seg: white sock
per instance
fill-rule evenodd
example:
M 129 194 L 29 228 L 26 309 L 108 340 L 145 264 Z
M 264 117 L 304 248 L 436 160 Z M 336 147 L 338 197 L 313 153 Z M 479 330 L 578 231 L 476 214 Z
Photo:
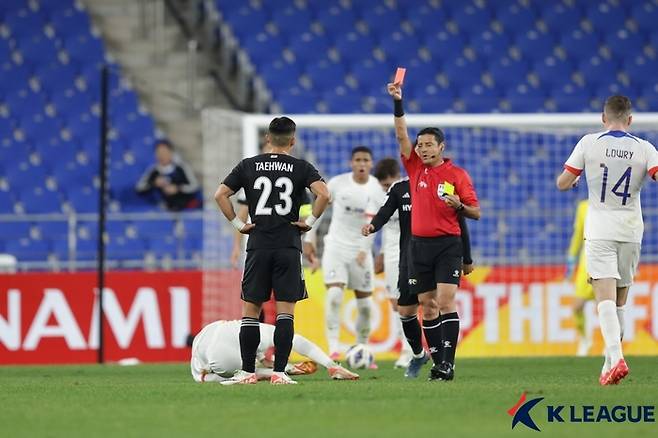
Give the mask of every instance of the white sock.
M 618 321 L 619 321 L 620 329 L 620 338 L 623 342 L 624 334 L 624 307 L 619 305 L 616 309 Z
M 606 348 L 604 348 L 604 357 L 605 355 L 604 363 L 601 374 L 607 373 L 610 369 L 612 367 L 611 360 Z
M 316 345 L 301 335 L 295 334 L 293 341 L 293 351 L 307 357 L 313 361 L 327 368 L 329 368 L 336 365 L 334 361 L 321 349 Z
M 403 329 L 402 322 L 400 319 L 398 311 L 392 310 L 392 316 L 395 320 L 395 327 L 392 329 L 397 330 L 397 336 L 401 343 L 401 351 L 400 355 L 408 355 L 413 354 L 410 346 L 406 339 Z
M 326 306 L 325 311 L 326 335 L 330 353 L 338 351 L 340 328 L 340 312 L 343 296 L 343 289 L 334 285 L 327 290 Z
M 597 305 L 601 330 L 605 342 L 607 353 L 609 354 L 612 364 L 616 364 L 623 357 L 622 353 L 619 321 L 617 317 L 616 306 L 615 302 L 611 300 L 604 300 Z
M 371 303 L 372 299 L 370 296 L 356 299 L 357 309 L 357 316 L 355 325 L 357 334 L 356 332 L 357 343 L 362 344 L 367 344 L 369 338 L 371 327 L 370 316 L 371 318 Z

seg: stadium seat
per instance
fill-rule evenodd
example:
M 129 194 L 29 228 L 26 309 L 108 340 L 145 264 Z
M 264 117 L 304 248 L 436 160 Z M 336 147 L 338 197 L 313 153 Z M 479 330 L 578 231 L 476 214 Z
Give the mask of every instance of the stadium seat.
M 490 13 L 486 7 L 481 7 L 474 3 L 470 4 L 468 2 L 465 6 L 460 8 L 456 11 L 454 11 L 452 18 L 456 23 L 461 31 L 465 31 L 470 33 L 488 28 L 490 23 L 492 20 Z
M 98 65 L 104 62 L 104 46 L 102 40 L 90 34 L 76 34 L 78 35 L 69 36 L 64 42 L 64 47 L 70 58 L 79 63 L 84 63 L 88 65 Z
M 58 114 L 63 116 L 71 114 L 87 113 L 91 111 L 92 105 L 94 102 L 89 94 L 82 92 L 78 92 L 73 89 L 60 89 L 60 91 L 56 91 L 51 97 L 51 101 L 57 113 Z
M 613 5 L 608 2 L 597 2 L 589 8 L 586 14 L 587 18 L 591 23 L 594 29 L 599 32 L 610 32 L 611 29 L 621 29 L 625 28 L 626 16 L 626 9 L 620 5 Z
M 544 103 L 547 97 L 545 91 L 540 88 L 534 87 L 529 84 L 520 84 L 510 90 L 506 96 L 512 112 L 535 112 L 540 111 L 544 108 Z
M 28 8 L 22 9 L 22 8 L 5 16 L 3 21 L 9 32 L 13 38 L 18 39 L 27 36 L 40 36 L 44 34 L 45 23 L 43 18 L 40 14 L 31 12 Z
M 72 190 L 68 192 L 68 201 L 72 209 L 78 214 L 85 213 L 97 213 L 99 210 L 99 192 L 91 187 L 83 187 L 85 188 Z
M 32 224 L 26 221 L 6 221 L 8 222 L 3 222 L 0 228 L 0 240 L 21 239 L 29 239 L 31 235 Z M 1 193 L 7 193 L 5 192 L 0 192 Z
M 352 63 L 361 61 L 370 58 L 375 47 L 374 42 L 371 37 L 362 35 L 357 32 L 352 31 L 338 37 L 334 46 L 337 50 L 342 61 L 346 63 Z
M 15 204 L 13 197 L 9 192 L 5 191 L 0 191 L 0 214 L 12 214 L 16 212 L 14 208 Z
M 544 59 L 539 61 L 534 64 L 534 72 L 537 76 L 542 84 L 553 85 L 569 81 L 573 72 L 573 69 L 569 62 L 560 60 L 559 58 L 553 56 L 549 56 Z
M 292 40 L 288 48 L 294 55 L 296 62 L 305 64 L 319 57 L 324 57 L 328 55 L 329 45 L 327 39 L 310 32 L 304 32 Z M 263 72 L 266 78 L 271 74 L 277 74 L 271 72 L 267 73 Z M 296 64 L 294 68 L 299 68 Z
M 277 28 L 280 33 L 286 35 L 298 35 L 303 33 L 309 29 L 310 25 L 314 20 L 310 10 L 306 8 L 302 9 L 291 5 L 284 8 L 278 9 L 272 14 L 272 22 Z
M 629 60 L 626 60 L 623 67 L 624 72 L 638 84 L 644 84 L 651 80 L 655 79 L 655 72 L 658 71 L 658 59 L 648 57 L 643 55 L 639 55 Z
M 341 85 L 345 84 L 346 71 L 342 64 L 333 63 L 325 59 L 309 66 L 306 71 L 306 74 L 309 78 L 315 89 L 321 90 L 323 89 L 329 91 Z
M 628 55 L 640 54 L 645 45 L 645 38 L 641 33 L 629 31 L 625 29 L 621 29 L 609 34 L 605 39 L 605 43 L 613 57 L 622 58 L 630 56 Z
M 356 20 L 356 17 L 352 9 L 347 9 L 335 4 L 327 4 L 325 9 L 319 10 L 317 14 L 318 19 L 326 35 L 342 35 L 354 29 Z
M 179 254 L 179 250 L 182 250 L 182 245 L 172 236 L 162 236 L 149 239 L 148 238 L 147 245 L 148 250 L 152 252 L 156 258 L 161 259 L 167 257 L 173 259 L 177 259 Z
M 443 60 L 455 58 L 462 55 L 466 44 L 464 39 L 465 38 L 458 34 L 453 34 L 444 30 L 440 30 L 427 36 L 425 40 L 425 46 L 433 58 Z
M 57 193 L 53 192 L 49 192 L 39 187 L 35 189 L 29 189 L 21 194 L 20 199 L 23 209 L 28 214 L 53 213 L 62 213 L 62 203 Z
M 246 39 L 243 45 L 249 55 L 250 59 L 254 65 L 259 66 L 267 64 L 272 61 L 280 58 L 284 47 L 283 42 L 278 38 L 271 37 L 265 32 L 260 32 Z
M 15 256 L 20 261 L 25 261 L 29 262 L 38 261 L 46 261 L 51 250 L 49 241 L 25 239 L 13 239 L 6 242 L 5 247 L 6 252 Z
M 82 34 L 88 34 L 91 27 L 88 15 L 72 7 L 65 8 L 58 6 L 56 10 L 54 10 L 50 20 L 50 22 L 59 38 L 65 38 Z
M 254 29 L 264 29 L 269 20 L 269 18 L 266 13 L 261 7 L 257 9 L 244 5 L 235 10 L 228 11 L 225 17 L 226 22 L 229 24 L 234 35 L 241 41 L 246 37 L 252 34 Z
M 582 12 L 579 7 L 579 6 L 574 3 L 569 4 L 562 2 L 547 2 L 542 4 L 543 8 L 541 14 L 542 19 L 550 29 L 572 29 L 580 26 L 582 18 Z
M 358 94 L 341 94 L 329 93 L 324 96 L 324 101 L 327 106 L 327 111 L 331 113 L 358 113 L 362 112 L 362 97 Z
M 184 217 L 182 222 L 183 224 L 182 230 L 184 238 L 197 237 L 201 237 L 203 234 L 203 220 L 199 218 L 192 218 Z
M 504 87 L 509 87 L 518 84 L 519 80 L 527 78 L 528 71 L 528 67 L 526 62 L 522 60 L 516 60 L 507 56 L 503 56 L 493 61 L 490 65 L 488 70 L 491 75 L 493 80 L 496 85 Z
M 614 82 L 617 78 L 618 64 L 614 60 L 605 58 L 598 56 L 594 56 L 581 63 L 579 70 L 584 76 L 590 86 L 596 86 L 602 83 Z
M 533 29 L 517 37 L 515 43 L 518 48 L 529 60 L 542 61 L 553 53 L 555 42 L 552 35 L 547 33 L 543 33 Z
M 416 37 L 407 35 L 402 32 L 396 31 L 380 40 L 379 46 L 384 53 L 386 58 L 395 61 L 400 65 L 408 65 L 408 61 L 416 57 L 419 47 L 419 42 Z
M 55 221 L 44 221 L 39 223 L 37 227 L 39 235 L 41 239 L 51 240 L 57 238 L 63 238 L 68 236 L 69 230 L 69 222 L 61 220 L 57 220 Z
M 594 32 L 587 32 L 579 28 L 576 28 L 562 37 L 560 45 L 568 56 L 572 59 L 584 59 L 598 53 L 598 51 L 600 44 L 600 39 L 598 34 Z
M 362 15 L 370 33 L 384 38 L 390 34 L 393 29 L 397 29 L 404 20 L 403 16 L 400 9 L 390 9 L 383 5 L 378 5 Z
M 18 49 L 21 54 L 24 61 L 36 65 L 50 65 L 58 62 L 58 48 L 57 48 L 54 40 L 48 38 L 44 35 L 39 36 L 32 36 L 18 41 Z
M 419 4 L 417 12 L 409 14 L 408 21 L 413 27 L 416 34 L 426 33 L 430 29 L 435 29 L 441 26 L 448 21 L 448 18 L 445 11 L 441 8 L 435 8 L 431 7 L 426 3 L 424 3 L 420 5 Z
M 140 238 L 147 238 L 159 236 L 161 237 L 167 235 L 173 235 L 175 223 L 170 219 L 158 219 L 156 220 L 147 220 L 135 221 L 134 224 L 136 235 Z
M 638 1 L 631 5 L 631 10 L 630 14 L 634 21 L 636 23 L 640 30 L 647 32 L 655 31 L 656 27 L 655 26 L 658 21 L 658 5 L 649 1 Z
M 469 85 L 480 81 L 483 69 L 480 61 L 476 60 L 472 60 L 462 56 L 447 61 L 443 66 L 443 72 L 449 77 L 452 84 L 461 85 Z
M 47 173 L 45 167 L 32 165 L 28 163 L 19 163 L 19 164 L 9 169 L 6 174 L 5 177 L 9 185 L 15 193 L 36 186 L 34 185 L 42 186 L 46 183 Z
M 506 34 L 495 32 L 491 30 L 486 30 L 474 36 L 471 42 L 472 47 L 478 55 L 488 58 L 495 58 L 501 54 L 504 54 L 507 50 L 511 42 L 510 41 Z
M 106 247 L 107 255 L 108 258 L 122 261 L 131 260 L 142 260 L 146 249 L 145 242 L 141 239 L 131 239 L 123 237 L 117 237 L 110 240 Z
M 496 14 L 496 18 L 500 23 L 505 31 L 510 34 L 518 34 L 529 30 L 534 27 L 537 17 L 535 12 L 532 7 L 513 2 L 509 3 L 500 3 L 500 7 Z

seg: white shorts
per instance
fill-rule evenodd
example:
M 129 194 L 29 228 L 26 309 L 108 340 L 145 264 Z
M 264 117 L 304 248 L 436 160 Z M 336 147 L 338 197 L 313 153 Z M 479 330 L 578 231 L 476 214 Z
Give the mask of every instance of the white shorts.
M 627 287 L 633 284 L 633 280 L 636 273 L 639 262 L 641 245 L 639 243 L 610 241 L 602 240 L 585 240 L 585 246 L 587 267 L 589 276 L 593 279 L 598 279 L 613 278 L 617 279 L 617 287 Z
M 400 292 L 398 288 L 399 266 L 399 253 L 395 252 L 395 256 L 387 257 L 385 252 L 384 258 L 384 262 L 386 291 L 387 298 L 397 300 L 400 296 Z
M 363 267 L 356 263 L 357 251 L 340 249 L 330 244 L 325 246 L 322 261 L 322 266 L 325 284 L 341 283 L 346 285 L 350 289 L 357 291 L 368 292 L 372 292 L 373 288 L 374 268 L 372 253 L 368 250 Z
M 191 360 L 191 373 L 195 381 L 202 382 L 202 375 L 211 373 L 225 378 L 229 378 L 238 370 L 242 368 L 242 361 L 239 346 L 230 345 L 225 343 L 221 347 L 212 349 L 217 353 L 217 357 L 204 357 L 197 351 L 193 348 Z

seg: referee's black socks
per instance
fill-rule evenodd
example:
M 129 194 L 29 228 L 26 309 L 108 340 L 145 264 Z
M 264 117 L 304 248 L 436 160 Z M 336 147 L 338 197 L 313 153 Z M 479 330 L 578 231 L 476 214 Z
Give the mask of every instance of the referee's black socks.
M 444 355 L 443 360 L 453 365 L 454 365 L 455 355 L 458 340 L 460 325 L 459 317 L 457 312 L 453 312 L 444 314 L 440 315 L 441 324 L 441 328 L 443 336 L 443 353 Z
M 442 348 L 441 324 L 440 317 L 435 318 L 437 319 L 429 320 L 423 320 L 423 329 L 427 343 L 428 344 L 433 361 L 437 365 L 439 365 L 443 359 Z
M 405 337 L 411 348 L 415 356 L 419 356 L 423 352 L 422 341 L 422 335 L 420 325 L 417 316 L 413 315 L 414 316 L 400 316 L 401 321 L 403 330 Z
M 255 373 L 255 363 L 257 351 L 260 341 L 260 331 L 258 318 L 243 317 L 241 321 L 241 326 L 239 335 L 242 363 L 242 370 L 252 373 Z
M 284 372 L 291 352 L 294 334 L 294 319 L 293 315 L 285 313 L 277 314 L 274 336 L 275 355 L 274 370 L 276 372 Z

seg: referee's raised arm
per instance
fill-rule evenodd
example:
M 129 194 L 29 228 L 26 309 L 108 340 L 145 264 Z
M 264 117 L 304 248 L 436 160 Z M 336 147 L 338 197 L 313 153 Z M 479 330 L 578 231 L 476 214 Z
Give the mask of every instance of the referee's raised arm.
M 400 152 L 403 157 L 408 160 L 412 151 L 412 145 L 408 135 L 406 122 L 404 117 L 404 113 L 402 101 L 402 95 L 401 84 L 388 83 L 387 87 L 388 93 L 394 98 L 394 121 L 396 134 L 396 138 L 400 147 Z

